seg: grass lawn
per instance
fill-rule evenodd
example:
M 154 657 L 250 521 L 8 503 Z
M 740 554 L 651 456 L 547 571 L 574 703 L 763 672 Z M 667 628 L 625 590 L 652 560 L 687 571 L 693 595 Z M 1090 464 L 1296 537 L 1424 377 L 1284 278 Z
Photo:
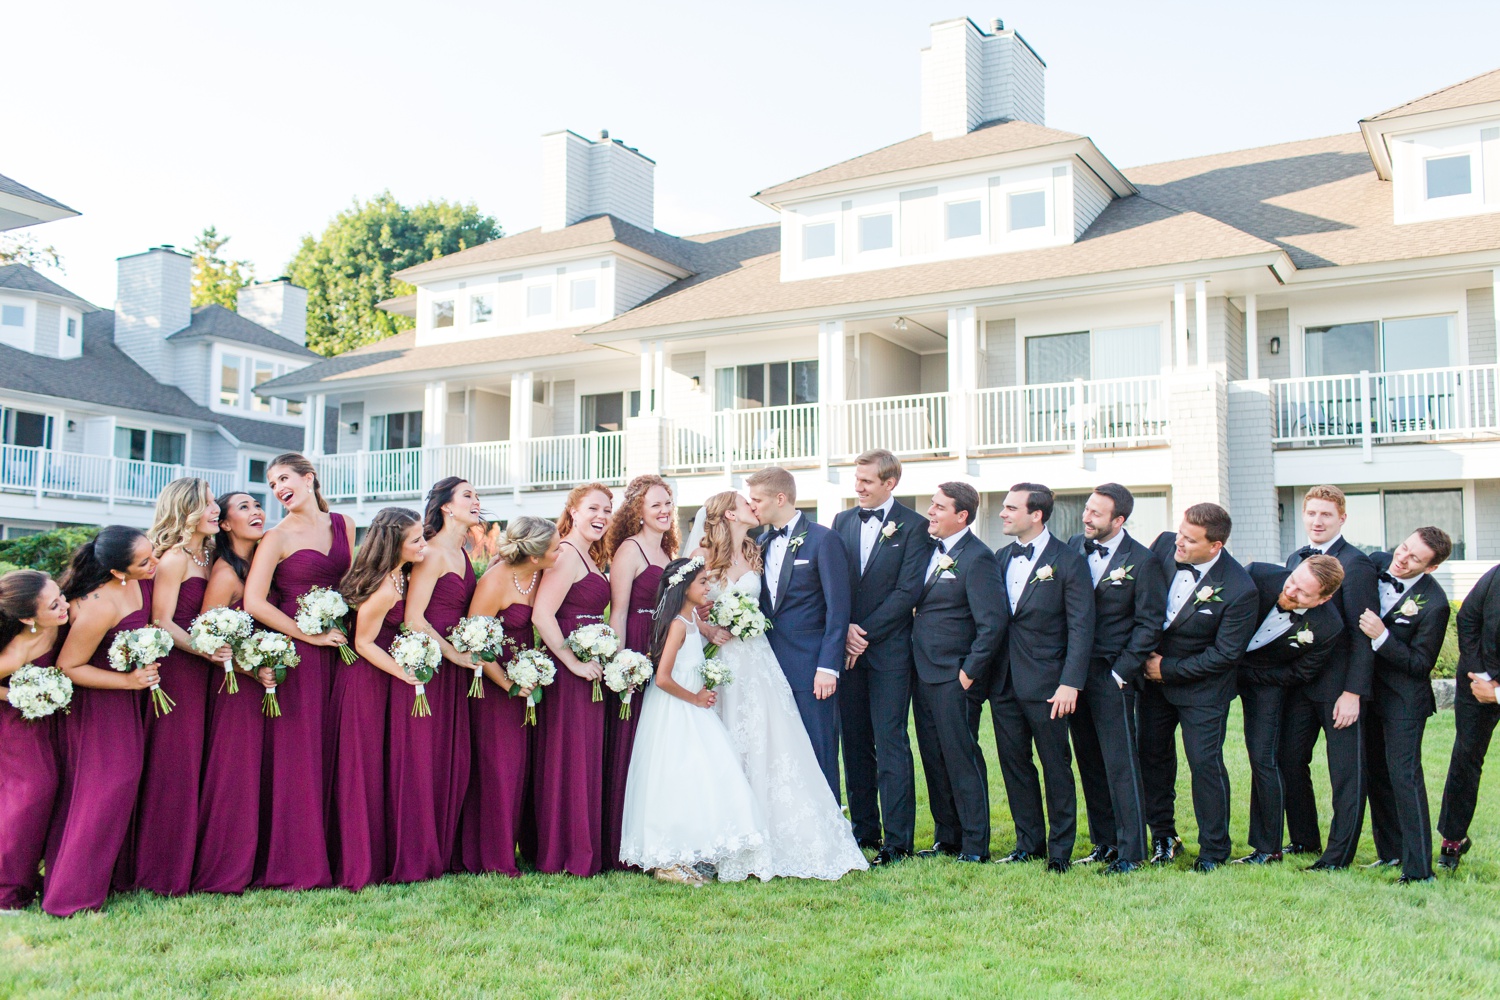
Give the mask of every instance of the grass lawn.
M 1494 761 L 1472 834 L 1476 845 L 1457 874 L 1430 886 L 1394 887 L 1394 872 L 1302 873 L 1299 864 L 1197 875 L 1181 867 L 1111 879 L 1086 871 L 1050 876 L 1039 866 L 961 866 L 946 859 L 908 862 L 891 871 L 855 874 L 836 884 L 783 881 L 687 889 L 624 873 L 582 881 L 558 876 L 452 877 L 422 885 L 370 889 L 356 896 L 339 891 L 162 900 L 137 894 L 113 900 L 108 913 L 55 921 L 34 910 L 0 922 L 0 996 L 367 996 L 502 997 L 835 996 L 865 997 L 1050 996 L 1359 996 L 1476 997 L 1500 995 L 1500 765 Z M 1435 819 L 1454 728 L 1449 711 L 1428 725 L 1426 768 Z M 1248 775 L 1235 706 L 1227 755 L 1234 787 L 1236 849 L 1244 847 Z M 996 767 L 992 765 L 995 850 L 1008 850 L 1014 841 Z M 1179 825 L 1196 855 L 1185 763 L 1178 792 Z M 918 806 L 918 846 L 932 836 L 924 799 Z M 1367 831 L 1360 862 L 1374 859 Z

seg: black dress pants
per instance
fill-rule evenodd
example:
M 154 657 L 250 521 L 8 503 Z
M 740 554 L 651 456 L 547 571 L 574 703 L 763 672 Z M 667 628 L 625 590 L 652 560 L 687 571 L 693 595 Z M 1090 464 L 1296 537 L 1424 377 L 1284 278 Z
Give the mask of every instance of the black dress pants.
M 1230 785 L 1223 755 L 1229 705 L 1176 705 L 1167 700 L 1159 683 L 1147 682 L 1138 702 L 1139 743 L 1145 799 L 1145 817 L 1154 838 L 1177 837 L 1174 812 L 1177 769 L 1176 730 L 1181 726 L 1184 751 L 1191 771 L 1193 805 L 1199 828 L 1199 860 L 1225 863 L 1232 849 L 1229 833 Z

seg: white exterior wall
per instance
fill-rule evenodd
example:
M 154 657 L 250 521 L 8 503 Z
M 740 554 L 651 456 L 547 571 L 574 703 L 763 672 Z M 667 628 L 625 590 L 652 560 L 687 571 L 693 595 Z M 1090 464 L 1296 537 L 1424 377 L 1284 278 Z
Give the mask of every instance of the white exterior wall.
M 308 297 L 308 291 L 287 281 L 274 281 L 249 286 L 239 290 L 236 311 L 242 316 L 274 332 L 300 347 L 306 345 L 306 312 Z
M 676 280 L 670 275 L 631 261 L 618 260 L 615 267 L 614 294 L 614 311 L 616 315 L 631 309 Z
M 21 325 L 0 324 L 0 343 L 25 351 L 34 352 L 36 345 L 36 333 L 38 306 L 37 300 L 0 289 L 0 306 L 8 306 L 21 309 L 23 313 Z
M 616 272 L 621 262 L 611 255 L 600 255 L 560 264 L 550 264 L 502 271 L 491 276 L 430 280 L 418 286 L 416 339 L 419 346 L 597 324 L 615 316 L 620 295 L 616 289 Z M 594 307 L 581 309 L 572 309 L 572 281 L 594 281 Z M 528 315 L 529 289 L 544 288 L 550 290 L 550 311 L 539 315 Z M 434 303 L 449 299 L 454 302 L 454 324 L 450 327 L 434 327 Z M 492 310 L 489 322 L 471 322 L 473 298 L 488 295 Z
M 858 334 L 856 393 L 850 392 L 853 398 L 872 398 L 910 395 L 922 392 L 922 378 L 923 356 L 872 333 Z M 932 355 L 946 363 L 946 354 Z
M 1084 164 L 1075 162 L 1073 171 L 1074 181 L 1074 239 L 1081 238 L 1083 234 L 1108 205 L 1114 196 L 1113 192 L 1094 172 Z
M 543 166 L 542 231 L 555 231 L 594 215 L 609 214 L 647 231 L 654 231 L 654 162 L 619 141 L 601 137 L 597 142 L 568 131 L 543 136 Z
M 1470 364 L 1492 364 L 1497 362 L 1497 329 L 1494 305 L 1494 286 L 1467 289 L 1466 304 L 1468 316 L 1468 347 Z
M 1271 438 L 1274 424 L 1274 412 L 1270 381 L 1262 380 L 1229 383 L 1227 403 L 1227 448 L 1232 459 L 1228 468 L 1230 510 L 1233 520 L 1231 546 L 1236 558 L 1243 563 L 1253 560 L 1281 562 L 1280 526 L 1277 515 L 1277 490 Z M 1198 502 L 1186 496 L 1187 503 Z
M 1500 118 L 1394 136 L 1388 141 L 1392 163 L 1392 186 L 1395 220 L 1398 224 L 1500 211 Z M 1426 160 L 1457 155 L 1468 155 L 1470 164 L 1470 193 L 1431 199 L 1426 198 Z
M 169 370 L 164 338 L 189 325 L 191 318 L 191 288 L 192 258 L 170 250 L 155 249 L 119 259 L 117 299 L 115 307 L 115 341 L 118 346 L 148 372 L 157 373 Z
M 33 350 L 36 354 L 52 357 L 58 357 L 60 333 L 61 309 L 56 303 L 35 301 L 34 343 Z
M 920 52 L 922 87 L 922 130 L 939 140 L 964 134 L 982 123 L 1002 119 L 1018 119 L 1045 125 L 1044 64 L 1014 31 L 984 32 L 966 17 L 932 24 L 930 46 Z

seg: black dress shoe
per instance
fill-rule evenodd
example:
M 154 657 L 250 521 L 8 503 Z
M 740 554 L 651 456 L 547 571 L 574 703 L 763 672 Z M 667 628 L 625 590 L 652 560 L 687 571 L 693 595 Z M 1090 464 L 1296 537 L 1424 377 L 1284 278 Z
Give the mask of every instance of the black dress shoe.
M 1183 852 L 1183 845 L 1180 837 L 1175 837 L 1159 838 L 1153 841 L 1153 853 L 1148 863 L 1157 866 L 1170 865 Z
M 863 850 L 871 850 L 878 851 L 882 849 L 883 845 L 883 839 L 878 838 L 862 838 L 857 841 L 858 847 Z
M 1127 874 L 1143 867 L 1140 862 L 1121 860 L 1116 860 L 1103 869 L 1103 873 L 1107 875 Z
M 1410 876 L 1403 874 L 1396 880 L 1395 884 L 1400 885 L 1404 885 L 1428 883 L 1433 883 L 1437 881 L 1436 875 L 1419 878 Z
M 955 861 L 962 863 L 970 863 L 981 864 L 989 861 L 989 855 L 967 854 L 958 854 Z
M 1024 863 L 1039 860 L 1039 856 L 1026 851 L 1017 849 L 1007 855 L 996 860 L 995 864 L 1003 864 Z
M 1321 854 L 1321 849 L 1308 846 L 1293 842 L 1285 845 L 1282 849 L 1282 853 L 1286 855 Z
M 1192 871 L 1203 873 L 1212 872 L 1221 866 L 1221 862 L 1217 862 L 1200 858 L 1193 863 Z
M 1461 857 L 1468 852 L 1472 845 L 1471 839 L 1466 836 L 1459 841 L 1443 840 L 1438 861 L 1439 866 L 1449 871 L 1455 871 L 1459 866 Z
M 882 848 L 870 863 L 872 867 L 879 867 L 892 865 L 911 857 L 911 852 L 898 849 Z
M 956 857 L 961 853 L 959 846 L 935 841 L 931 848 L 916 852 L 916 858 L 930 858 L 940 856 L 947 856 Z
M 1231 863 L 1238 864 L 1261 865 L 1279 862 L 1283 860 L 1282 852 L 1271 852 L 1255 851 L 1250 854 L 1235 860 Z
M 1333 871 L 1344 871 L 1347 866 L 1336 865 L 1330 862 L 1320 860 L 1301 870 L 1310 872 Z
M 1381 859 L 1365 865 L 1361 867 L 1366 870 L 1378 869 L 1386 867 L 1399 867 L 1402 863 L 1400 859 Z
M 1046 864 L 1046 871 L 1060 874 L 1067 873 L 1070 869 L 1071 865 L 1069 861 L 1055 858 L 1049 858 Z
M 1074 865 L 1086 865 L 1100 863 L 1107 865 L 1112 863 L 1118 859 L 1118 850 L 1112 846 L 1104 846 L 1096 845 L 1089 854 L 1070 863 Z

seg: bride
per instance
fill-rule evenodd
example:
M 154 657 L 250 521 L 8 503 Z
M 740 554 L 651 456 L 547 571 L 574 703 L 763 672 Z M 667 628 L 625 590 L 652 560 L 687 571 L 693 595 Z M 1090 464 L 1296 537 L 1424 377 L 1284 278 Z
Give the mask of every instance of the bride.
M 726 631 L 706 627 L 710 640 L 723 639 L 718 657 L 732 672 L 732 680 L 718 689 L 715 709 L 720 713 L 761 810 L 769 835 L 770 875 L 833 880 L 852 870 L 865 870 L 868 865 L 821 771 L 788 683 L 767 638 L 730 639 Z M 729 490 L 710 497 L 699 512 L 690 543 L 704 561 L 711 585 L 710 600 L 731 589 L 758 599 L 761 585 L 761 553 L 746 533 L 758 523 L 744 496 Z M 720 878 L 739 875 L 721 865 Z

